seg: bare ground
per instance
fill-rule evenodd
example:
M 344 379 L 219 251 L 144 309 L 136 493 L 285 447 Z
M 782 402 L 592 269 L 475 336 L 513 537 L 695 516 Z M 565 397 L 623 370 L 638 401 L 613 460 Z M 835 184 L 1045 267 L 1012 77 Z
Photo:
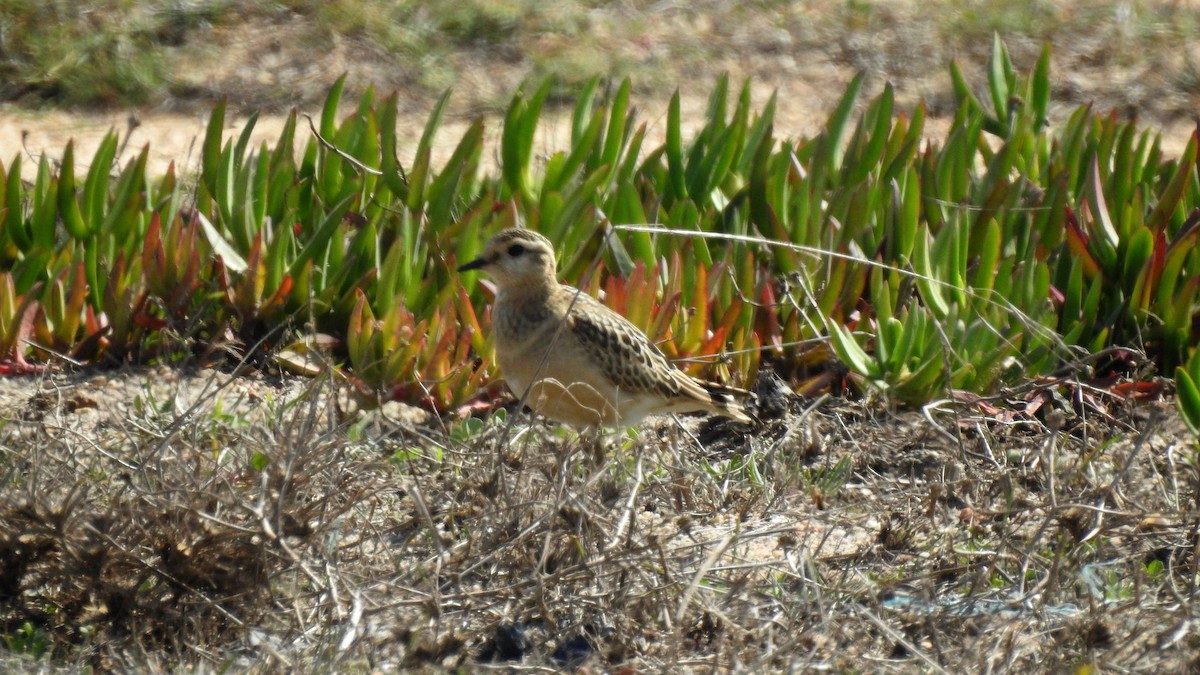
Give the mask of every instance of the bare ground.
M 441 420 L 399 405 L 363 411 L 331 382 L 200 370 L 130 369 L 0 380 L 0 461 L 6 487 L 0 498 L 1 632 L 22 656 L 3 656 L 12 667 L 28 667 L 31 644 L 58 656 L 57 664 L 124 670 L 185 665 L 204 670 L 566 669 L 581 672 L 697 671 L 1058 672 L 1085 666 L 1119 672 L 1181 672 L 1197 666 L 1197 475 L 1194 452 L 1171 405 L 1161 402 L 1134 404 L 1082 383 L 1043 384 L 990 400 L 907 412 L 833 399 L 798 400 L 765 386 L 755 429 L 701 417 L 656 420 L 633 435 L 581 436 L 517 415 L 486 421 Z

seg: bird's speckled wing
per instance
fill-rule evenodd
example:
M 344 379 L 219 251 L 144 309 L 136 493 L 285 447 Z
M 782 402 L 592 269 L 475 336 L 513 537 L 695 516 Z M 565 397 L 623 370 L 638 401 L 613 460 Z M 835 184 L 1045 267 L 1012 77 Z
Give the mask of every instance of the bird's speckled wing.
M 688 396 L 703 400 L 709 399 L 703 389 L 675 367 L 647 337 L 629 321 L 586 294 L 579 293 L 568 315 L 568 325 L 582 348 L 586 351 L 608 380 L 620 390 L 631 393 L 650 393 L 665 396 Z M 563 292 L 575 296 L 575 289 L 564 287 Z

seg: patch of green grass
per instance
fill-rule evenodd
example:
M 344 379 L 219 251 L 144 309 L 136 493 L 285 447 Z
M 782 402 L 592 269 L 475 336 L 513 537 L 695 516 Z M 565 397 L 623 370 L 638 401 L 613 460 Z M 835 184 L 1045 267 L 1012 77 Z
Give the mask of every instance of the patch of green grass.
M 64 105 L 118 105 L 143 103 L 162 98 L 173 86 L 172 71 L 186 44 L 205 39 L 207 29 L 217 25 L 240 22 L 260 14 L 262 2 L 231 0 L 200 2 L 193 0 L 151 0 L 143 3 L 129 0 L 90 0 L 83 2 L 13 0 L 0 4 L 0 98 L 48 102 Z
M 37 660 L 49 650 L 50 643 L 42 629 L 36 628 L 31 622 L 27 621 L 14 631 L 0 635 L 6 647 L 9 651 L 30 656 Z

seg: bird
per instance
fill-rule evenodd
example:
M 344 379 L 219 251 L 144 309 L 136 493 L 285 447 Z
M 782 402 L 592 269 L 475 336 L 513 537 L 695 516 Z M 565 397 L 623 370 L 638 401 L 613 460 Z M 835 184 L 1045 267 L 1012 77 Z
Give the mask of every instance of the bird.
M 496 288 L 492 314 L 492 332 L 496 363 L 513 393 L 535 411 L 551 419 L 577 428 L 600 427 L 636 427 L 647 415 L 707 411 L 749 424 L 752 420 L 742 403 L 752 396 L 748 391 L 696 379 L 676 367 L 646 335 L 628 320 L 589 295 L 557 281 L 554 247 L 548 238 L 527 228 L 515 227 L 502 230 L 490 238 L 479 257 L 458 267 L 459 273 L 478 269 L 493 278 Z

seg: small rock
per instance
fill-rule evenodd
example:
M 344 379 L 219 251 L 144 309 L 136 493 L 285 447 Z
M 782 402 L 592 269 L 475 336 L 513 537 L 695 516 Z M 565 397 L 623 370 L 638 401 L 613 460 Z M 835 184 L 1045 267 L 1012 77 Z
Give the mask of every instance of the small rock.
M 595 651 L 593 646 L 584 634 L 577 634 L 563 642 L 552 654 L 554 660 L 569 667 L 579 664 Z
M 503 623 L 497 626 L 491 640 L 485 647 L 480 657 L 481 661 L 487 662 L 502 661 L 520 661 L 533 646 L 532 642 L 526 634 L 524 626 L 520 622 L 515 623 Z

